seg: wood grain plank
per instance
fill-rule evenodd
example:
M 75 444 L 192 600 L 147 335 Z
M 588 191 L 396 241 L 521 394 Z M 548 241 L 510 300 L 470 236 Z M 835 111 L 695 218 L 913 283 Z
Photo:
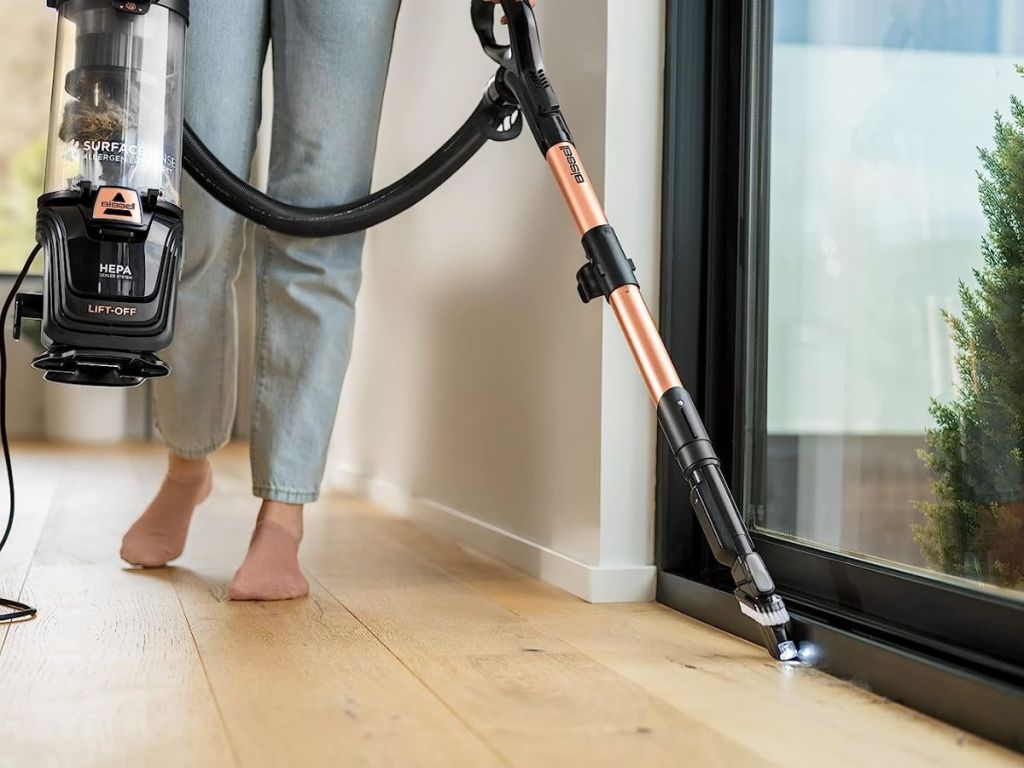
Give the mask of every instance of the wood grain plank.
M 128 572 L 102 565 L 32 566 L 26 587 L 26 596 L 41 608 L 39 618 L 12 631 L 0 660 L 0 745 L 0 764 L 23 766 L 227 766 L 235 764 L 189 628 L 185 622 L 169 572 Z
M 52 446 L 50 452 L 51 460 L 60 460 L 63 465 L 58 475 L 58 491 L 52 503 L 34 560 L 37 565 L 106 564 L 116 568 L 124 567 L 118 555 L 122 535 L 143 510 L 158 487 L 165 469 L 165 453 L 151 444 L 112 446 Z
M 12 445 L 12 460 L 16 485 L 17 504 L 15 522 L 11 536 L 0 558 L 0 574 L 15 575 L 27 567 L 35 551 L 49 511 L 67 466 L 67 456 L 63 453 L 55 453 L 43 445 L 32 443 Z M 0 464 L 0 531 L 6 525 L 8 511 L 6 477 Z
M 1023 757 L 810 667 L 779 665 L 766 657 L 762 649 L 658 604 L 592 605 L 463 548 L 456 543 L 364 506 L 360 509 L 361 530 L 354 534 L 362 538 L 374 537 L 405 547 L 411 556 L 422 558 L 505 607 L 641 686 L 693 718 L 755 750 L 766 750 L 787 764 L 814 764 L 827 754 L 830 765 L 860 766 L 865 764 L 913 766 L 1023 766 Z
M 209 674 L 209 679 L 242 764 L 252 766 L 498 766 L 505 764 L 325 590 L 315 587 L 309 599 L 279 603 L 228 603 L 225 597 L 227 574 L 189 572 L 178 568 L 173 576 Z
M 206 678 L 241 766 L 380 766 L 502 765 L 501 761 L 386 649 L 332 597 L 320 589 L 308 600 L 272 604 L 239 604 L 226 601 L 226 586 L 234 569 L 244 556 L 259 502 L 250 496 L 243 452 L 235 446 L 215 457 L 215 490 L 195 514 L 185 554 L 175 567 L 151 571 L 125 569 L 116 556 L 121 535 L 146 504 L 160 481 L 164 468 L 162 451 L 141 446 L 129 453 L 118 449 L 76 453 L 67 478 L 81 491 L 56 503 L 36 560 L 42 563 L 93 563 L 95 568 L 146 581 L 155 577 L 170 587 L 184 614 L 205 668 Z
M 515 766 L 677 766 L 684 760 L 696 765 L 774 764 L 771 758 L 740 747 L 734 741 L 688 717 L 601 664 L 406 551 L 371 536 L 359 518 L 337 512 L 310 516 L 304 564 L 327 588 L 466 721 Z
M 33 556 L 36 551 L 49 512 L 51 508 L 65 463 L 63 455 L 56 455 L 42 445 L 21 443 L 12 446 L 12 462 L 16 485 L 16 513 L 11 535 L 0 557 L 0 595 L 12 599 L 20 598 Z M 8 513 L 6 477 L 0 477 L 0 534 L 7 523 Z M 0 655 L 10 632 L 19 630 L 19 626 L 0 626 Z

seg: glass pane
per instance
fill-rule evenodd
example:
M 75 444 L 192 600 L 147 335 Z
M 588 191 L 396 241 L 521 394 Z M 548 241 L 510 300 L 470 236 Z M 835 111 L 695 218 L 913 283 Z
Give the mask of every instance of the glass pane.
M 1009 589 L 1024 589 L 1024 175 L 1024 110 L 1012 114 L 1011 94 L 1024 94 L 1024 80 L 1014 68 L 1024 60 L 1024 0 L 775 0 L 772 67 L 766 481 L 760 527 L 826 546 Z M 988 171 L 978 149 L 995 149 L 996 113 L 1003 115 L 1005 140 Z M 944 311 L 963 319 L 962 280 L 973 308 L 954 341 Z M 992 180 L 982 206 L 978 177 Z

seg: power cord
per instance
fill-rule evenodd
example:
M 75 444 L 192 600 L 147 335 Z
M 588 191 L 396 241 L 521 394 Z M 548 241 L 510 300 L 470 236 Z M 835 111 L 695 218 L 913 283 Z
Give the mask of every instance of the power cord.
M 1 554 L 12 532 L 15 515 L 15 487 L 6 419 L 7 407 L 7 384 L 8 362 L 6 343 L 6 324 L 10 309 L 23 282 L 41 248 L 38 244 L 32 251 L 16 279 L 0 311 L 0 439 L 8 481 L 10 506 L 7 524 L 0 543 Z M 0 607 L 12 609 L 8 612 L 0 614 L 0 625 L 34 618 L 37 612 L 35 608 L 14 600 L 0 598 Z

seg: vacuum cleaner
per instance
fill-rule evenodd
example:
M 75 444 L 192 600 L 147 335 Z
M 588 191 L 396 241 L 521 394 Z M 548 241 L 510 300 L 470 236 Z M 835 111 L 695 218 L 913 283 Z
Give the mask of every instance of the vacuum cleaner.
M 59 16 L 45 194 L 38 200 L 37 247 L 15 285 L 14 337 L 19 338 L 24 318 L 40 319 L 44 352 L 32 361 L 48 380 L 68 384 L 130 386 L 171 373 L 157 354 L 172 342 L 176 286 L 181 272 L 183 217 L 178 194 L 183 167 L 214 199 L 263 227 L 294 236 L 319 237 L 346 234 L 371 227 L 417 204 L 463 166 L 486 142 L 516 139 L 525 122 L 551 170 L 578 230 L 586 259 L 575 276 L 581 301 L 605 300 L 618 322 L 656 409 L 660 427 L 690 488 L 690 500 L 716 559 L 730 569 L 740 610 L 759 625 L 765 646 L 776 660 L 795 660 L 799 652 L 789 633 L 790 618 L 761 557 L 756 552 L 703 423 L 672 362 L 639 289 L 634 268 L 608 220 L 570 132 L 543 61 L 535 13 L 527 0 L 501 0 L 510 42 L 501 45 L 496 38 L 495 4 L 471 0 L 471 21 L 484 51 L 499 66 L 472 115 L 440 149 L 398 182 L 358 200 L 331 208 L 300 208 L 271 199 L 230 173 L 183 121 L 184 59 L 189 0 L 46 0 Z M 42 250 L 45 264 L 42 294 L 17 293 L 35 255 Z M 5 428 L 2 435 L 10 480 L 9 454 Z M 1 311 L 5 320 L 12 296 Z

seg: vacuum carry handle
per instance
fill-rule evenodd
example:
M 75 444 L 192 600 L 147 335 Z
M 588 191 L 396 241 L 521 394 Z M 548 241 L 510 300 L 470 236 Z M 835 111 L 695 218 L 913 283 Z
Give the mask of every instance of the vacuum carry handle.
M 474 27 L 485 53 L 508 72 L 521 77 L 543 73 L 544 67 L 542 57 L 539 31 L 533 7 L 528 0 L 501 0 L 501 6 L 507 23 L 510 45 L 497 44 L 495 17 L 496 3 L 485 0 L 471 0 L 471 16 Z
M 512 55 L 511 46 L 498 44 L 496 39 L 495 16 L 495 4 L 484 0 L 472 0 L 471 9 L 472 23 L 482 46 L 486 54 L 497 63 L 505 67 L 511 59 Z

